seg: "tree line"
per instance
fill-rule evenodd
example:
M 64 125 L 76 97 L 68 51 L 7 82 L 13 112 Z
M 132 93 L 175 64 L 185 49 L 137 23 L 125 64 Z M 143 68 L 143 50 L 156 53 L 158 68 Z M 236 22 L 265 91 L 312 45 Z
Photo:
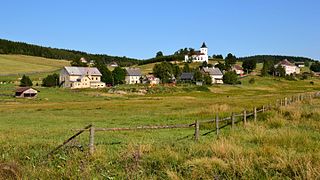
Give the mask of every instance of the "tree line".
M 102 62 L 106 64 L 110 63 L 114 61 L 118 63 L 121 66 L 129 66 L 134 65 L 139 63 L 140 61 L 136 59 L 124 57 L 112 56 L 101 54 L 92 54 L 84 52 L 72 50 L 61 49 L 48 47 L 44 47 L 36 45 L 29 44 L 21 42 L 16 42 L 3 39 L 0 39 L 0 54 L 16 54 L 34 56 L 42 57 L 46 58 L 59 59 L 70 60 L 70 61 L 74 60 L 78 60 L 83 57 L 89 60 L 93 60 Z
M 287 59 L 294 62 L 317 62 L 314 59 L 303 57 L 288 56 L 274 55 L 258 55 L 254 56 L 244 57 L 237 58 L 238 61 L 253 60 L 254 60 L 258 63 L 264 63 L 266 61 L 270 61 L 274 63 L 275 64 L 285 59 Z

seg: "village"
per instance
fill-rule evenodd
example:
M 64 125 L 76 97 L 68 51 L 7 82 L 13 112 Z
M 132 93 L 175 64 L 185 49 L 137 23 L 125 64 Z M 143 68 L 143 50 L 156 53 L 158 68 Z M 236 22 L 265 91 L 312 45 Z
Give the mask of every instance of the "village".
M 208 48 L 204 41 L 199 51 L 188 52 L 185 56 L 183 61 L 167 62 L 161 62 L 163 63 L 167 63 L 178 68 L 178 72 L 174 73 L 169 70 L 162 70 L 162 72 L 156 72 L 154 67 L 152 72 L 143 73 L 139 66 L 135 67 L 120 67 L 117 62 L 112 62 L 109 64 L 105 64 L 103 69 L 107 68 L 112 69 L 117 69 L 120 74 L 120 79 L 118 78 L 116 84 L 114 79 L 111 81 L 106 82 L 103 74 L 99 70 L 94 60 L 88 60 L 83 57 L 77 61 L 80 66 L 77 66 L 77 63 L 70 63 L 74 66 L 66 66 L 61 69 L 59 73 L 53 81 L 53 85 L 47 86 L 48 87 L 57 86 L 61 88 L 78 89 L 84 89 L 88 88 L 95 89 L 99 89 L 113 86 L 118 84 L 137 85 L 147 85 L 151 87 L 155 86 L 168 84 L 172 85 L 187 84 L 199 86 L 205 86 L 229 84 L 236 84 L 240 82 L 238 79 L 251 75 L 258 75 L 254 70 L 256 66 L 256 61 L 251 69 L 246 69 L 239 63 L 234 60 L 228 66 L 226 60 L 222 59 L 211 64 L 208 53 Z M 288 59 L 283 59 L 283 60 L 274 65 L 273 76 L 294 77 L 301 74 L 300 68 L 305 66 L 304 62 L 291 63 Z M 15 97 L 35 98 L 40 91 L 35 88 L 29 87 L 28 83 L 22 83 L 15 93 Z M 20 81 L 25 81 L 26 76 Z M 223 64 L 220 62 L 226 62 Z

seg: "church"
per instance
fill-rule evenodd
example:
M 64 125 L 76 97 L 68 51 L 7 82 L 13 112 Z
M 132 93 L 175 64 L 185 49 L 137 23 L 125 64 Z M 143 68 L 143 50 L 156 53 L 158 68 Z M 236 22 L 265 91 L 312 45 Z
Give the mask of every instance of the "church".
M 208 49 L 204 41 L 200 49 L 200 51 L 189 52 L 189 54 L 185 55 L 185 62 L 193 61 L 194 62 L 207 62 L 208 64 Z

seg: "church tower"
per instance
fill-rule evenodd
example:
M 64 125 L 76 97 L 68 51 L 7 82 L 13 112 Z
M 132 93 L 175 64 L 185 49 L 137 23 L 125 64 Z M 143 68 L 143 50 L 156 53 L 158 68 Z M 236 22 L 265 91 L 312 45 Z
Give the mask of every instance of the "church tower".
M 200 49 L 200 52 L 207 56 L 208 54 L 208 49 L 205 43 L 204 41 Z

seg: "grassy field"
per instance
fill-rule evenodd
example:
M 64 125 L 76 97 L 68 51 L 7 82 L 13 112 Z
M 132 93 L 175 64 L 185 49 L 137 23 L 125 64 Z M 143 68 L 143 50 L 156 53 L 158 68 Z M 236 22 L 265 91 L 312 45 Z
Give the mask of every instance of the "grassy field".
M 63 66 L 67 66 L 70 65 L 70 61 L 61 60 L 57 60 L 38 57 L 29 56 L 17 55 L 0 55 L 0 76 L 8 75 L 8 74 L 12 75 L 25 74 L 39 73 L 40 72 L 42 73 L 55 71 L 62 68 Z
M 320 80 L 314 79 L 299 81 L 288 81 L 281 79 L 254 77 L 257 83 L 251 85 L 248 81 L 253 77 L 242 78 L 242 85 L 232 86 L 212 86 L 207 89 L 188 85 L 176 87 L 157 87 L 151 90 L 146 87 L 136 86 L 116 87 L 121 90 L 125 89 L 133 93 L 123 94 L 115 94 L 109 93 L 105 90 L 73 90 L 53 88 L 38 88 L 40 91 L 38 99 L 16 99 L 11 96 L 15 87 L 11 85 L 0 85 L 0 162 L 14 163 L 25 177 L 47 179 L 81 178 L 90 179 L 94 177 L 101 179 L 202 179 L 211 179 L 215 177 L 244 179 L 293 178 L 297 177 L 314 179 L 320 175 L 320 143 L 320 125 L 318 121 L 320 100 L 316 100 L 293 106 L 283 110 L 284 114 L 273 112 L 261 116 L 262 121 L 257 124 L 252 123 L 246 128 L 239 127 L 232 131 L 228 129 L 224 130 L 219 138 L 212 134 L 201 138 L 200 143 L 194 143 L 191 138 L 177 141 L 181 138 L 193 134 L 193 129 L 147 131 L 117 132 L 96 132 L 96 152 L 93 157 L 87 155 L 88 134 L 81 135 L 73 145 L 83 145 L 83 150 L 70 145 L 57 153 L 51 159 L 46 157 L 47 153 L 75 133 L 72 129 L 78 129 L 92 123 L 97 127 L 132 127 L 140 125 L 160 125 L 186 123 L 191 123 L 197 120 L 212 119 L 217 112 L 222 116 L 259 106 L 272 103 L 278 98 L 308 91 L 320 91 Z M 147 89 L 153 93 L 142 95 L 138 93 L 138 89 Z M 209 131 L 205 127 L 201 127 L 201 132 Z M 310 81 L 314 82 L 313 86 Z

